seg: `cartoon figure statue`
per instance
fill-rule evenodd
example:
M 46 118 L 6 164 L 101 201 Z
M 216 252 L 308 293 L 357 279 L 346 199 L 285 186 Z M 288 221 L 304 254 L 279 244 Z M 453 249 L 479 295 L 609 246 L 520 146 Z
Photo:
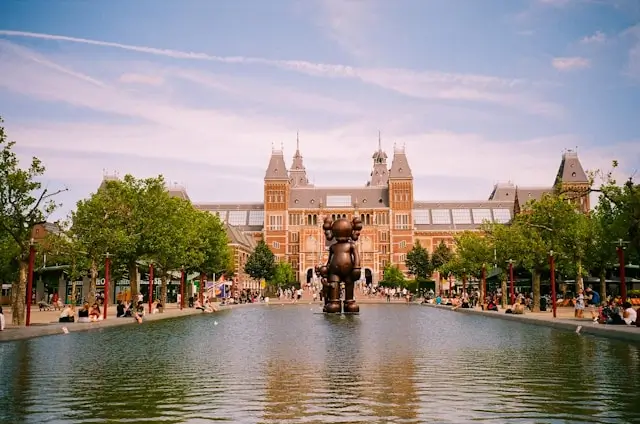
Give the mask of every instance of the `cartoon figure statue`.
M 323 228 L 327 241 L 335 240 L 335 244 L 330 247 L 326 273 L 327 283 L 327 300 L 323 310 L 327 313 L 341 313 L 343 308 L 340 299 L 340 283 L 344 284 L 345 290 L 344 313 L 359 313 L 359 307 L 354 300 L 354 282 L 360 278 L 361 272 L 361 266 L 359 254 L 355 243 L 358 239 L 363 226 L 361 220 L 355 216 L 352 221 L 342 218 L 332 221 L 328 216 L 324 221 Z
M 320 280 L 322 284 L 322 291 L 321 293 L 323 302 L 326 306 L 328 299 L 330 287 L 327 280 L 328 274 L 328 269 L 326 265 L 316 265 L 315 270 L 316 275 Z

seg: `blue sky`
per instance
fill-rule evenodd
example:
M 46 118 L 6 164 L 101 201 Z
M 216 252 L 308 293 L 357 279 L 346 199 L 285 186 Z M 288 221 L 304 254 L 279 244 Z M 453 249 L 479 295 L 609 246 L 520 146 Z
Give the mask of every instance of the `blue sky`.
M 52 187 L 69 187 L 63 198 L 65 212 L 98 186 L 104 172 L 132 173 L 139 177 L 163 174 L 168 181 L 184 184 L 195 201 L 261 201 L 262 181 L 272 147 L 284 145 L 285 155 L 293 156 L 297 130 L 308 174 L 317 185 L 361 185 L 367 180 L 379 130 L 384 148 L 391 154 L 395 144 L 405 146 L 416 179 L 415 198 L 423 200 L 485 200 L 495 182 L 510 180 L 521 185 L 551 185 L 564 149 L 577 147 L 585 169 L 607 169 L 614 158 L 620 161 L 619 177 L 631 175 L 640 165 L 640 2 L 636 0 L 289 0 L 216 2 L 189 0 L 84 2 L 56 0 L 0 1 L 0 114 L 23 159 L 37 154 L 48 166 L 47 183 Z M 345 153 L 335 159 L 336 148 Z

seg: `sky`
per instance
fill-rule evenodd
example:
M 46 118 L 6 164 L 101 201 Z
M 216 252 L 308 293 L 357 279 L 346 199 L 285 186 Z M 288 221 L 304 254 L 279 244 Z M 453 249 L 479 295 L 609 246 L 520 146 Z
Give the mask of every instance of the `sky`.
M 83 2 L 68 0 L 4 0 L 0 2 L 0 115 L 24 165 L 35 155 L 46 164 L 45 185 L 51 189 L 68 188 L 59 198 L 63 215 L 96 190 L 105 174 L 131 174 L 141 178 L 162 174 L 169 183 L 184 185 L 194 202 L 262 201 L 264 175 L 272 150 L 282 148 L 289 162 L 295 151 L 297 133 L 310 181 L 319 186 L 362 186 L 368 179 L 380 131 L 382 146 L 391 157 L 395 148 L 405 148 L 413 171 L 416 200 L 486 200 L 496 182 L 510 181 L 521 186 L 551 186 L 565 149 L 576 149 L 586 170 L 609 170 L 614 159 L 619 161 L 616 177 L 627 178 L 640 168 L 640 0 L 247 0 L 223 1 L 190 0 Z

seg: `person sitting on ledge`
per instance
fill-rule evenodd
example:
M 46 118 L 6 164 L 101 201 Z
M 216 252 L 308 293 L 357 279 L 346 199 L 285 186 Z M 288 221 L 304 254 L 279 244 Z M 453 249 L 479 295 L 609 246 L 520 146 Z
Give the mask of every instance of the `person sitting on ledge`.
M 64 309 L 62 311 L 59 317 L 59 322 L 74 322 L 75 320 L 75 310 L 73 305 L 66 305 Z
M 520 300 L 516 300 L 512 307 L 506 310 L 505 313 L 510 314 L 524 314 L 525 307 L 523 299 L 518 299 Z
M 78 322 L 81 323 L 86 323 L 90 322 L 89 315 L 89 305 L 88 303 L 84 303 L 83 307 L 78 312 Z
M 125 315 L 125 306 L 123 302 L 122 301 L 118 301 L 116 311 L 116 316 L 117 318 L 124 317 Z
M 486 305 L 486 310 L 489 311 L 498 311 L 498 308 L 496 304 L 493 299 L 494 298 L 489 298 L 488 302 Z
M 194 308 L 197 309 L 204 310 L 204 308 L 200 302 L 200 301 L 198 298 L 196 301 L 195 299 Z
M 102 318 L 101 311 L 99 306 L 98 303 L 94 303 L 90 311 L 89 316 L 91 322 L 95 322 L 101 320 Z
M 2 307 L 0 305 L 0 331 L 4 331 L 5 327 L 5 318 L 4 316 Z
M 136 311 L 134 315 L 135 320 L 140 324 L 143 322 L 143 317 L 145 314 L 144 309 L 144 305 L 142 301 L 139 301 L 136 307 Z

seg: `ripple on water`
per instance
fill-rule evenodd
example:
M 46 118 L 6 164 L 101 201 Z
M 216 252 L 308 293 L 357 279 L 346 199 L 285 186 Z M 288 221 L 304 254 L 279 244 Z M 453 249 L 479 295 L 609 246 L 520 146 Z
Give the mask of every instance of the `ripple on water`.
M 425 308 L 399 305 L 363 305 L 361 316 L 340 318 L 317 314 L 305 307 L 248 307 L 212 316 L 199 316 L 89 332 L 0 344 L 0 423 L 201 423 L 220 421 L 239 423 L 459 423 L 479 421 L 502 423 L 626 423 L 640 420 L 640 396 L 624 387 L 640 387 L 640 352 L 636 346 L 516 323 Z

